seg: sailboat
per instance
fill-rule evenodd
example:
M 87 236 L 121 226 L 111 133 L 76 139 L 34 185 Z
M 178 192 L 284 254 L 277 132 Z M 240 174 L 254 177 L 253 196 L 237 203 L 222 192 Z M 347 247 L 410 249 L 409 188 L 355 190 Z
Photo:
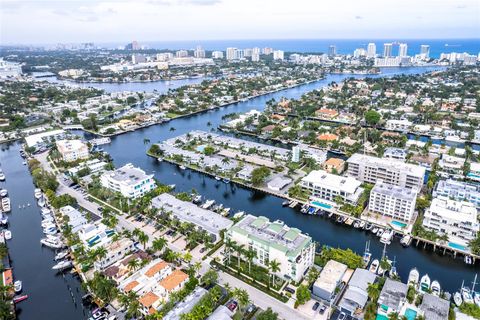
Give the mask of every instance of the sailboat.
M 473 295 L 474 303 L 478 306 L 480 307 L 480 292 L 476 292 L 475 289 L 477 277 L 477 274 L 475 274 L 475 277 L 473 282 L 472 283 L 472 287 L 471 294 Z
M 363 256 L 363 262 L 364 266 L 367 266 L 369 263 L 371 259 L 372 254 L 369 251 L 370 241 L 367 241 L 366 244 L 365 250 Z
M 390 271 L 389 272 L 389 276 L 392 278 L 398 276 L 397 270 L 396 267 L 396 257 L 394 257 L 391 267 Z

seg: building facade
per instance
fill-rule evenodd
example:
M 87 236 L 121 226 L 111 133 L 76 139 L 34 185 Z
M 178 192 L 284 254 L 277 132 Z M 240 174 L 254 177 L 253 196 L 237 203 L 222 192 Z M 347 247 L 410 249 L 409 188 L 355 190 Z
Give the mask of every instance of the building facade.
M 62 157 L 63 161 L 70 162 L 75 161 L 81 159 L 86 159 L 89 157 L 89 153 L 88 148 L 86 144 L 79 140 L 57 140 L 56 143 L 57 148 Z
M 140 197 L 149 192 L 154 190 L 156 186 L 155 180 L 153 178 L 153 174 L 148 175 L 142 170 L 129 163 L 120 168 L 113 171 L 106 172 L 100 176 L 100 180 L 103 187 L 122 194 L 125 198 L 135 199 Z
M 433 197 L 437 197 L 442 196 L 450 198 L 457 201 L 467 201 L 472 203 L 478 208 L 480 208 L 480 185 L 472 184 L 450 179 L 445 180 L 441 180 L 437 183 L 433 192 Z

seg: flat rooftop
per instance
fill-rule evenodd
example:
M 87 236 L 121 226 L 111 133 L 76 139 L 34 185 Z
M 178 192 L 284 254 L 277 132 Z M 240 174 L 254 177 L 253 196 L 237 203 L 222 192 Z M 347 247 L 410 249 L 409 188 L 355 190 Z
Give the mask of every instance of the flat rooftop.
M 329 260 L 325 266 L 322 270 L 319 276 L 315 282 L 314 286 L 325 290 L 328 292 L 333 292 L 339 283 L 342 279 L 347 269 L 346 265 L 341 263 L 334 260 Z
M 352 177 L 348 177 L 331 174 L 323 170 L 312 170 L 306 177 L 302 178 L 302 182 L 311 183 L 315 185 L 322 186 L 332 189 L 341 190 L 351 194 L 355 193 L 357 189 L 361 186 L 361 181 L 358 180 Z
M 142 169 L 135 167 L 130 163 L 120 168 L 110 172 L 104 173 L 112 179 L 126 184 L 135 184 L 145 179 L 152 178 L 154 175 L 147 175 Z
M 201 208 L 190 202 L 183 201 L 176 198 L 170 194 L 165 193 L 155 197 L 152 201 L 152 206 L 165 209 L 172 212 L 172 214 L 183 220 L 190 222 L 213 234 L 217 234 L 222 230 L 230 228 L 233 224 L 232 221 L 212 211 Z
M 379 179 L 375 185 L 371 192 L 373 192 L 403 200 L 410 201 L 415 201 L 417 196 L 418 190 L 415 188 L 410 189 L 385 183 Z
M 356 153 L 351 156 L 347 161 L 349 163 L 353 163 L 361 165 L 363 164 L 369 166 L 390 168 L 395 170 L 407 172 L 411 175 L 423 178 L 425 174 L 425 168 L 420 166 L 401 162 L 395 161 L 391 161 L 391 159 L 385 159 Z

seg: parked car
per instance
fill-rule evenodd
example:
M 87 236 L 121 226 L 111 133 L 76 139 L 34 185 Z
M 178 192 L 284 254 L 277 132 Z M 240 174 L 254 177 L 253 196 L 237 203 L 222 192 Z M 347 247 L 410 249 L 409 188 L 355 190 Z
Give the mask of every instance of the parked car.
M 238 305 L 238 303 L 236 301 L 232 300 L 231 301 L 227 303 L 227 308 L 232 312 L 234 312 L 236 309 Z
M 346 314 L 342 312 L 342 314 L 341 312 L 338 318 L 338 320 L 342 320 L 346 319 Z
M 318 308 L 320 304 L 318 303 L 320 302 L 315 302 L 315 303 L 312 308 L 312 310 L 316 311 Z
M 326 310 L 326 306 L 324 305 L 322 305 L 319 310 L 320 315 L 321 314 L 324 314 Z
M 292 294 L 295 294 L 295 290 L 289 287 L 286 287 L 284 290 Z

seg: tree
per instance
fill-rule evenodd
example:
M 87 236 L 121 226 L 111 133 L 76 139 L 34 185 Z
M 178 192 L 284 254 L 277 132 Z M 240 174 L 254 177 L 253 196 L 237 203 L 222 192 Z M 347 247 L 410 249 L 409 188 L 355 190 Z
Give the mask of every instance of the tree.
M 143 232 L 139 233 L 137 237 L 139 242 L 141 243 L 144 249 L 146 249 L 146 243 L 148 242 L 149 238 L 149 236 L 142 231 Z
M 264 166 L 257 168 L 256 168 L 252 171 L 251 176 L 251 181 L 254 186 L 258 186 L 264 183 L 266 178 L 270 175 L 270 170 L 266 167 L 262 167 Z
M 253 260 L 257 257 L 257 252 L 250 248 L 244 252 L 244 254 L 248 261 L 249 269 L 249 273 L 251 273 L 251 264 Z
M 127 264 L 128 268 L 130 271 L 134 271 L 138 269 L 139 267 L 139 260 L 135 258 L 133 259 L 129 260 Z
M 388 314 L 388 319 L 391 320 L 400 320 L 400 316 L 399 316 L 398 312 L 395 312 Z
M 370 110 L 365 113 L 365 121 L 370 125 L 376 126 L 379 122 L 381 118 L 381 115 L 377 112 L 373 110 Z
M 368 295 L 372 301 L 376 302 L 378 299 L 380 295 L 380 292 L 378 283 L 372 284 L 374 283 L 372 283 L 368 285 L 367 290 Z
M 160 238 L 156 238 L 152 241 L 152 245 L 151 247 L 154 252 L 161 252 L 166 245 L 167 243 L 166 239 L 159 237 Z
M 274 312 L 273 311 L 270 307 L 268 309 L 258 314 L 256 318 L 258 320 L 277 320 L 278 318 L 278 314 Z
M 280 263 L 276 260 L 275 259 L 269 262 L 270 271 L 272 274 L 272 284 L 274 287 L 275 281 L 275 273 L 280 271 Z
M 301 305 L 305 304 L 309 299 L 310 301 L 311 296 L 310 289 L 309 291 L 308 287 L 302 284 L 302 285 L 299 286 L 296 291 L 296 304 Z
M 202 276 L 201 281 L 206 287 L 209 287 L 214 284 L 218 281 L 218 274 L 217 272 L 213 270 L 209 270 Z
M 249 296 L 246 290 L 237 288 L 235 288 L 233 292 L 233 296 L 235 297 L 238 302 L 240 306 L 241 311 L 242 310 L 246 307 L 249 302 Z

